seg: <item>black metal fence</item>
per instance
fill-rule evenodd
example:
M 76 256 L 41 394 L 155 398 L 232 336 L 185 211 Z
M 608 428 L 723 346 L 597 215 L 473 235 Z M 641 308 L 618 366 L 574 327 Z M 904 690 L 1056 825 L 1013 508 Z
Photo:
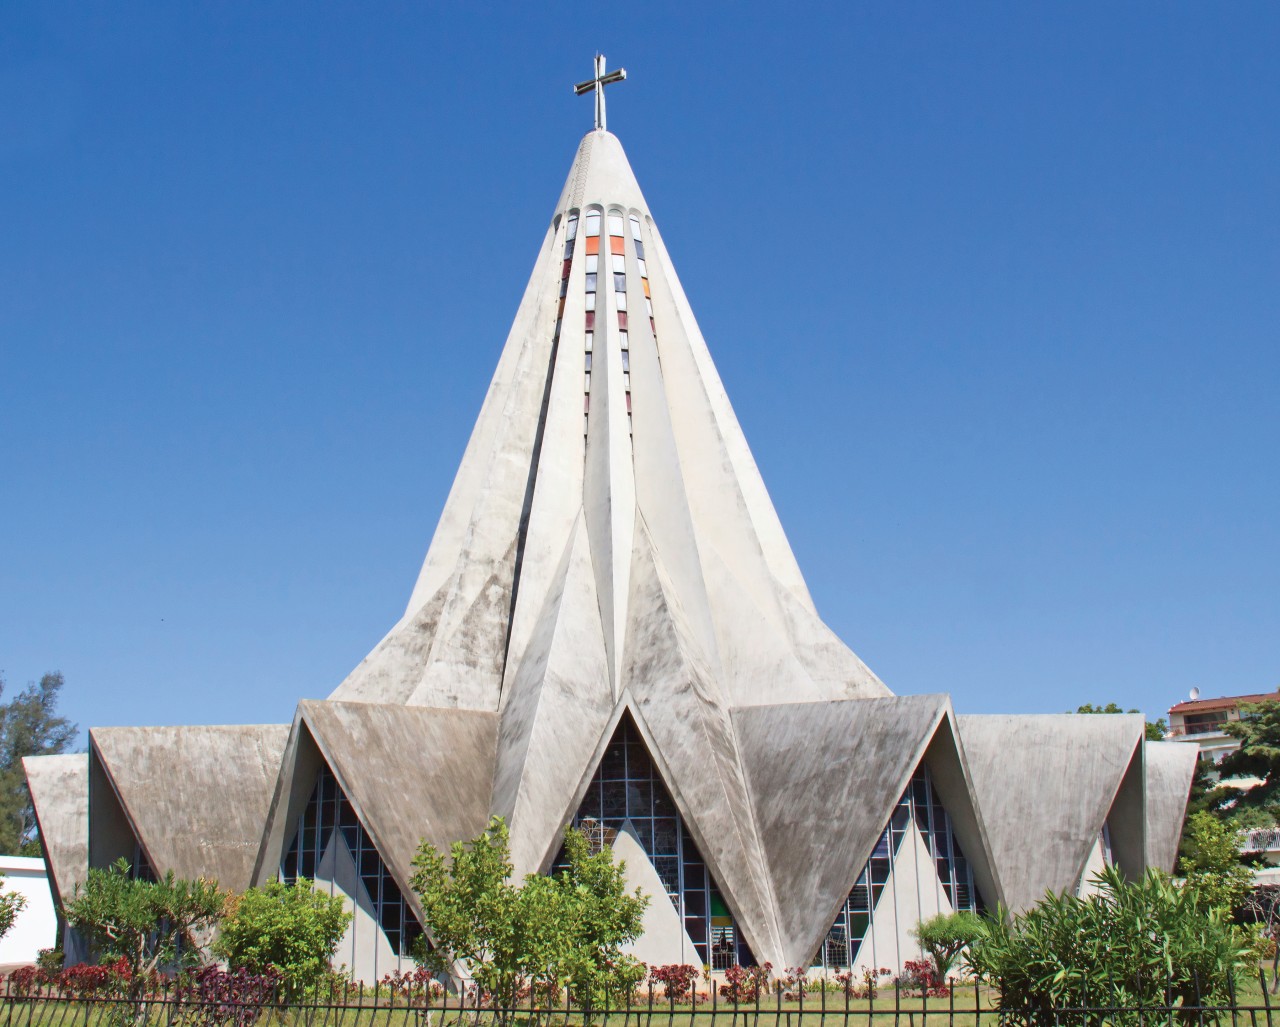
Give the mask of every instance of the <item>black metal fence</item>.
M 277 995 L 265 999 L 207 998 L 170 982 L 131 997 L 117 992 L 88 995 L 37 984 L 16 985 L 10 978 L 0 990 L 0 1027 L 272 1027 L 535 1027 L 864 1027 L 1143 1027 L 1163 1025 L 1186 1027 L 1280 1027 L 1280 1006 L 1274 1006 L 1262 972 L 1256 987 L 1213 1000 L 1201 997 L 1171 1005 L 1128 1005 L 1020 1008 L 1001 1007 L 999 991 L 972 984 L 955 984 L 932 995 L 902 988 L 894 981 L 868 996 L 826 985 L 796 992 L 778 984 L 744 999 L 723 997 L 713 987 L 704 995 L 695 991 L 680 1001 L 664 996 L 661 987 L 643 988 L 624 1005 L 585 1007 L 569 1000 L 553 1003 L 532 1000 L 514 1007 L 493 1007 L 472 987 L 453 994 L 430 988 L 399 990 L 382 986 L 341 986 L 291 1002 Z

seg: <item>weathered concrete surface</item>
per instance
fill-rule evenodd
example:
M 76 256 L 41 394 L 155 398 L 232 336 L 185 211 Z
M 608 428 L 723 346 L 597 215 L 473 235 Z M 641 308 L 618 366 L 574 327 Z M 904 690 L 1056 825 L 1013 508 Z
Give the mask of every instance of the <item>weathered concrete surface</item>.
M 127 821 L 158 876 L 172 870 L 179 877 L 212 879 L 237 892 L 248 886 L 289 728 L 283 725 L 250 726 L 99 728 L 90 730 L 90 750 Z M 90 821 L 96 841 L 98 808 L 109 816 L 109 798 L 103 795 L 103 806 L 91 805 Z M 91 845 L 91 865 L 104 865 L 116 857 Z M 112 848 L 119 849 L 123 843 L 118 837 Z
M 618 720 L 631 715 L 743 933 L 759 959 L 792 966 L 811 955 L 914 766 L 927 761 L 986 901 L 1034 901 L 1049 883 L 1075 878 L 1109 809 L 1118 814 L 1118 848 L 1129 865 L 1146 848 L 1141 757 L 1111 736 L 1122 722 L 1104 717 L 1074 733 L 1080 746 L 1038 737 L 1029 718 L 1012 718 L 1008 738 L 977 725 L 959 748 L 950 707 L 936 696 L 899 701 L 819 618 L 658 230 L 616 137 L 593 131 L 580 145 L 404 616 L 323 703 L 302 703 L 262 807 L 252 880 L 273 876 L 322 762 L 329 764 L 409 900 L 409 862 L 423 836 L 439 847 L 479 833 L 491 811 L 509 817 L 516 871 L 545 869 Z M 96 742 L 89 769 L 90 863 L 134 848 L 133 830 L 159 870 L 178 859 L 156 832 L 170 812 L 129 751 L 164 737 L 138 733 L 117 749 Z M 596 291 L 587 300 L 587 217 L 601 213 Z M 210 774 L 218 760 L 175 760 L 171 772 Z M 609 215 L 621 217 L 621 243 L 610 243 Z M 1064 851 L 1042 860 L 1058 833 Z
M 517 876 L 541 870 L 559 847 L 561 826 L 573 816 L 579 786 L 594 772 L 596 753 L 614 708 L 611 695 L 599 685 L 609 677 L 609 663 L 602 639 L 599 608 L 585 525 L 579 522 L 557 574 L 558 584 L 550 595 L 527 651 L 503 698 L 492 802 L 492 811 L 506 817 L 510 831 L 511 858 Z
M 733 706 L 887 695 L 889 691 L 818 618 L 784 533 L 622 148 L 613 135 L 592 131 L 579 148 L 405 616 L 330 697 L 335 700 L 498 710 L 519 681 L 524 704 L 542 667 L 557 660 L 545 647 L 545 614 L 561 590 L 560 563 L 584 532 L 598 610 L 588 651 L 604 650 L 608 674 L 594 681 L 593 708 L 621 699 L 624 670 L 647 657 L 627 650 L 639 636 L 631 609 L 635 555 L 651 549 L 684 633 L 720 689 L 719 703 Z M 604 213 L 588 380 L 586 384 L 586 214 L 593 209 Z M 607 222 L 611 212 L 623 218 L 625 291 L 614 290 Z M 572 260 L 561 312 L 560 285 L 566 252 Z M 636 215 L 645 257 L 643 267 L 629 218 Z M 569 239 L 570 214 L 580 213 L 576 237 Z M 654 318 L 645 317 L 645 278 Z M 629 314 L 624 353 L 620 315 Z
M 299 707 L 300 720 L 333 773 L 391 873 L 422 919 L 409 883 L 412 859 L 423 839 L 440 848 L 478 835 L 487 823 L 496 752 L 497 718 L 495 714 L 464 710 L 305 700 Z M 314 785 L 314 773 L 294 780 L 293 822 Z M 283 851 L 276 851 L 271 861 L 259 861 L 263 869 L 277 867 Z M 282 847 L 289 843 L 292 833 L 287 829 L 275 834 Z
M 1199 749 L 1197 745 L 1178 742 L 1149 742 L 1144 743 L 1145 755 L 1146 836 L 1146 861 L 1149 866 L 1173 872 Z
M 979 812 L 986 828 L 1005 901 L 1014 912 L 1028 908 L 1048 893 L 1075 892 L 1089 854 L 1113 806 L 1143 738 L 1144 722 L 1140 715 L 969 715 L 956 718 Z
M 927 695 L 744 708 L 734 712 L 733 719 L 749 781 L 755 822 L 766 855 L 779 930 L 783 966 L 807 965 L 853 886 L 947 708 L 946 696 Z
M 89 757 L 87 753 L 25 757 L 23 766 L 35 810 L 54 903 L 60 908 L 64 897 L 69 898 L 86 879 L 88 868 L 89 820 Z

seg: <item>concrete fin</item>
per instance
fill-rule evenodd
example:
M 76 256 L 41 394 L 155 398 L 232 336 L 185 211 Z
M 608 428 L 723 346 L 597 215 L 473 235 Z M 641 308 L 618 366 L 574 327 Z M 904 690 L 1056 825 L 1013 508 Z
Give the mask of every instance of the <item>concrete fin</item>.
M 924 695 L 753 707 L 734 710 L 733 722 L 751 790 L 756 823 L 766 855 L 777 901 L 776 912 L 785 966 L 807 965 L 850 892 L 948 707 L 945 696 Z
M 623 865 L 626 892 L 632 893 L 638 890 L 650 899 L 643 918 L 642 935 L 625 947 L 624 951 L 652 967 L 684 964 L 699 965 L 702 960 L 664 886 L 643 847 L 632 823 L 628 820 L 623 824 L 611 844 L 614 856 Z
M 650 275 L 659 353 L 666 375 L 670 406 L 686 482 L 690 484 L 690 501 L 702 537 L 718 535 L 727 559 L 735 563 L 763 559 L 770 577 L 812 610 L 812 601 L 789 544 L 658 229 L 650 220 L 646 224 L 650 265 L 657 270 Z
M 602 289 L 597 302 L 606 308 L 596 312 L 589 412 L 586 421 L 587 436 L 583 492 L 583 502 L 610 671 L 610 680 L 615 696 L 620 692 L 619 679 L 626 620 L 635 506 L 635 486 L 625 394 L 621 384 L 622 375 L 621 354 L 614 334 L 608 327 L 614 294 L 611 289 Z
M 409 602 L 407 616 L 470 564 L 476 563 L 480 581 L 488 579 L 518 531 L 543 400 L 555 326 L 559 258 L 558 242 L 562 247 L 563 227 L 558 218 L 546 233 L 502 353 Z
M 725 699 L 660 569 L 642 524 L 638 530 L 632 576 L 632 592 L 623 683 L 634 702 L 636 721 L 683 817 L 757 958 L 783 964 L 763 856 L 753 824 L 747 786 Z
M 662 554 L 662 561 L 674 592 L 679 595 L 689 628 L 713 666 L 719 671 L 718 644 L 710 595 L 703 570 L 666 394 L 666 384 L 649 321 L 640 315 L 630 320 L 629 343 L 629 381 L 634 441 L 635 502 L 654 550 Z M 641 282 L 634 246 L 627 256 L 628 284 Z M 630 288 L 638 303 L 639 290 Z
M 447 590 L 443 585 L 429 600 L 405 615 L 334 691 L 329 698 L 333 701 L 407 704 L 421 680 L 422 674 L 430 655 L 440 614 L 446 600 Z
M 1144 743 L 1145 755 L 1146 833 L 1146 865 L 1173 873 L 1199 751 L 1198 745 L 1179 742 L 1158 742 L 1148 741 Z
M 964 715 L 956 719 L 978 806 L 982 813 L 1005 901 L 1013 912 L 1024 910 L 1049 893 L 1061 894 L 1075 891 L 1090 851 L 1101 830 L 1142 739 L 1145 725 L 1140 715 Z
M 352 918 L 336 950 L 335 960 L 347 966 L 355 980 L 375 984 L 382 974 L 399 967 L 399 961 L 378 921 L 376 906 L 361 877 L 350 849 L 341 830 L 334 830 L 331 835 L 315 874 L 315 885 L 322 890 L 327 884 L 330 895 L 340 896 Z
M 35 813 L 55 904 L 60 907 L 64 896 L 70 898 L 87 877 L 89 833 L 89 755 L 84 753 L 24 757 L 22 762 Z
M 935 866 L 927 845 L 916 824 L 911 822 L 893 858 L 893 872 L 890 880 L 882 890 L 874 908 L 869 929 L 858 951 L 854 966 L 870 969 L 886 966 L 901 967 L 906 960 L 922 958 L 921 948 L 910 932 L 922 920 L 939 914 L 954 912 L 940 884 Z
M 412 858 L 423 839 L 444 850 L 455 841 L 476 837 L 487 824 L 495 761 L 497 714 L 477 711 L 326 701 L 304 701 L 299 708 L 301 719 L 392 874 L 408 898 Z
M 504 660 L 511 609 L 511 587 L 517 541 L 513 538 L 500 566 L 487 580 L 477 594 L 465 598 L 461 590 L 453 591 L 434 634 L 432 649 L 418 683 L 409 699 L 409 704 L 482 710 L 495 710 L 500 700 Z
M 248 887 L 289 729 L 283 725 L 124 728 L 95 728 L 90 731 L 91 744 L 157 876 L 172 870 L 177 877 L 213 879 L 237 892 Z
M 503 699 L 492 810 L 506 817 L 510 828 L 511 857 L 517 876 L 540 870 L 562 827 L 572 813 L 571 799 L 587 772 L 614 708 L 586 529 L 579 521 L 563 554 L 556 586 L 546 600 L 541 618 Z

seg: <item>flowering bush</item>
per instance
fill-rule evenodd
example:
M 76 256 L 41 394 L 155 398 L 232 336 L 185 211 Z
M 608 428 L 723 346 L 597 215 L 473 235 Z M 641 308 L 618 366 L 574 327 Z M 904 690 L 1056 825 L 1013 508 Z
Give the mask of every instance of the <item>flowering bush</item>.
M 417 967 L 410 971 L 397 970 L 387 974 L 381 979 L 381 986 L 388 991 L 393 1001 L 397 998 L 403 998 L 411 1002 L 415 999 L 433 1000 L 443 996 L 445 989 L 430 970 L 423 967 Z
M 284 978 L 274 967 L 258 974 L 243 968 L 227 972 L 217 967 L 205 967 L 180 980 L 176 996 L 180 1005 L 186 1009 L 185 1022 L 196 1027 L 248 1027 L 257 1021 L 264 1007 L 276 1000 L 280 994 Z
M 772 964 L 768 962 L 754 967 L 745 967 L 735 964 L 725 971 L 725 984 L 720 987 L 720 995 L 734 1002 L 753 1002 L 767 992 L 772 973 Z
M 786 988 L 786 999 L 791 1000 L 803 1000 L 809 989 L 807 967 L 798 966 L 786 969 L 783 981 Z
M 649 974 L 650 981 L 663 987 L 663 997 L 671 1001 L 687 1001 L 700 972 L 697 967 L 687 964 L 672 964 L 651 968 Z
M 919 991 L 921 995 L 932 997 L 947 997 L 950 993 L 949 984 L 938 975 L 935 965 L 931 960 L 908 960 L 903 963 L 904 971 L 899 980 L 899 986 L 905 990 Z
M 8 978 L 8 994 L 12 997 L 27 997 L 45 990 L 64 996 L 81 998 L 108 995 L 118 992 L 134 978 L 127 960 L 121 959 L 113 963 L 100 965 L 76 964 L 59 970 L 38 965 L 21 967 L 13 971 Z M 154 987 L 159 985 L 159 975 L 152 974 L 145 983 Z

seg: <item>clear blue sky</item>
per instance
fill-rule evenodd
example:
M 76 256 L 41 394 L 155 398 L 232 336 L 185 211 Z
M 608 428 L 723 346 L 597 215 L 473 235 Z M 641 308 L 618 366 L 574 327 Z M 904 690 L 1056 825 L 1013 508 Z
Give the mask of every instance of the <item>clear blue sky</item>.
M 6 3 L 0 18 L 0 662 L 11 688 L 54 668 L 66 673 L 65 711 L 82 724 L 288 721 L 298 697 L 325 697 L 401 614 L 580 135 L 590 127 L 591 101 L 570 95 L 598 47 L 630 77 L 611 91 L 609 112 L 665 237 L 822 615 L 896 692 L 950 691 L 960 711 L 1059 711 L 1109 699 L 1157 715 L 1198 685 L 1207 695 L 1270 690 L 1280 681 L 1280 5 L 1272 3 L 920 4 L 111 4 Z

